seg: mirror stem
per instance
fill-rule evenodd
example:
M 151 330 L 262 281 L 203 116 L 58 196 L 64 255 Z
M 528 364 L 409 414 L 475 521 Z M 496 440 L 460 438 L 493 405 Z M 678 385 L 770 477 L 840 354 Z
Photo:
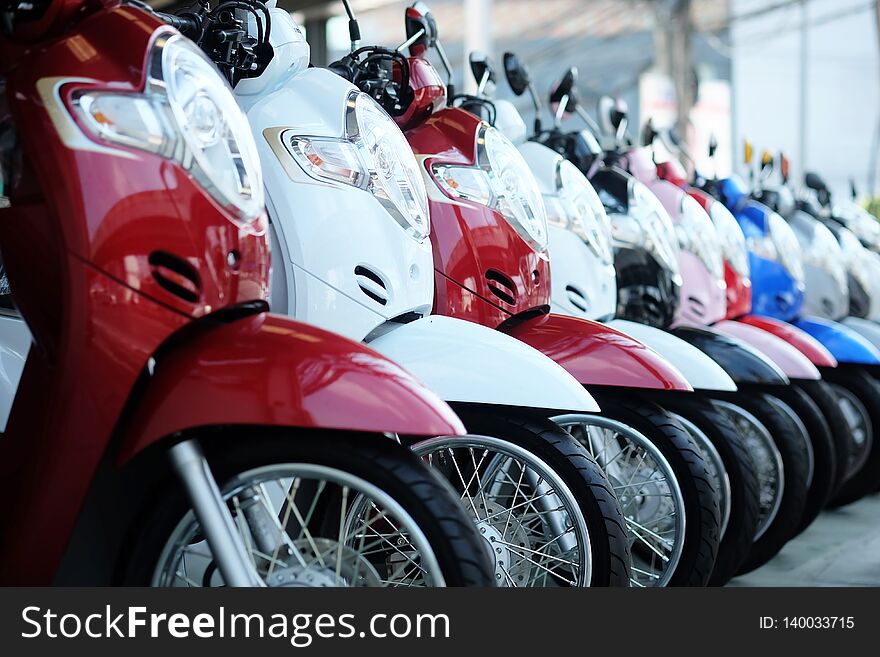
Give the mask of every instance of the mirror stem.
M 569 100 L 569 95 L 565 94 L 561 98 L 556 111 L 555 116 L 555 127 L 559 128 L 561 124 L 562 117 L 566 111 Z
M 578 105 L 574 108 L 576 112 L 587 125 L 597 138 L 601 134 L 601 130 L 596 122 L 582 106 Z
M 399 52 L 405 48 L 407 48 L 420 38 L 425 34 L 425 29 L 421 29 L 415 34 L 406 40 L 397 47 L 395 51 Z
M 542 131 L 542 125 L 541 118 L 542 106 L 539 98 L 535 90 L 533 83 L 529 80 L 527 87 L 531 97 L 536 114 L 534 124 L 535 136 L 539 135 Z
M 479 82 L 478 87 L 476 92 L 476 96 L 480 97 L 482 96 L 486 86 L 488 84 L 490 76 L 490 72 L 488 68 L 487 69 Z
M 437 52 L 447 76 L 447 97 L 451 99 L 455 95 L 454 90 L 452 70 L 448 59 L 444 50 L 440 42 L 437 40 L 435 44 Z

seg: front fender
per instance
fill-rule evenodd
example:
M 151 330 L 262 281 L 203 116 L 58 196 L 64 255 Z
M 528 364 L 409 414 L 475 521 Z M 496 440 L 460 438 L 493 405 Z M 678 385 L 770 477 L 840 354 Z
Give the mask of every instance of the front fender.
M 724 369 L 701 350 L 669 332 L 647 325 L 626 320 L 616 319 L 606 324 L 646 344 L 676 366 L 685 376 L 690 384 L 695 390 L 736 391 L 737 387 L 734 381 Z
M 837 366 L 837 361 L 828 349 L 811 335 L 787 322 L 773 318 L 756 315 L 747 315 L 739 317 L 736 321 L 759 328 L 775 335 L 798 349 L 817 367 L 833 368 Z
M 880 325 L 876 322 L 866 319 L 849 316 L 840 321 L 843 325 L 867 339 L 871 344 L 880 349 Z
M 794 346 L 766 331 L 743 323 L 728 320 L 724 320 L 713 325 L 713 329 L 721 333 L 740 340 L 756 349 L 771 359 L 790 379 L 818 380 L 822 377 L 816 366 L 801 352 Z
M 583 385 L 611 386 L 629 388 L 689 391 L 693 389 L 683 374 L 662 356 L 646 345 L 610 327 L 591 321 L 554 314 L 550 314 L 519 322 L 507 330 L 509 334 L 536 348 L 557 362 L 569 372 Z
M 744 384 L 759 384 L 784 385 L 789 383 L 788 377 L 765 355 L 741 341 L 706 328 L 680 327 L 671 330 L 673 334 L 690 343 L 708 355 L 727 372 L 738 386 Z
M 837 322 L 813 317 L 803 317 L 793 322 L 794 325 L 812 335 L 828 349 L 839 363 L 848 363 L 868 365 L 875 365 L 880 364 L 880 351 L 867 339 L 855 331 Z
M 204 426 L 241 425 L 283 426 L 432 436 L 464 433 L 463 425 L 450 408 L 401 367 L 367 347 L 326 331 L 273 314 L 261 313 L 212 328 L 163 350 L 134 408 L 131 422 L 127 426 L 118 458 L 121 464 L 165 436 Z
M 472 322 L 441 316 L 430 316 L 393 328 L 371 341 L 370 346 L 414 374 L 445 400 L 450 401 L 596 413 L 600 409 L 595 401 L 571 375 L 542 353 L 503 333 Z

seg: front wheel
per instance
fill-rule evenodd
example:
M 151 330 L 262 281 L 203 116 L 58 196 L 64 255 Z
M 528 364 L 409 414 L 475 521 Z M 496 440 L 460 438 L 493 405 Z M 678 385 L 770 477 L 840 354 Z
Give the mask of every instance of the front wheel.
M 590 586 L 630 587 L 630 569 L 631 557 L 625 522 L 618 499 L 610 483 L 596 462 L 576 440 L 549 420 L 486 409 L 464 406 L 454 408 L 471 434 L 497 437 L 527 450 L 552 469 L 574 496 L 587 527 L 590 549 Z M 557 577 L 555 583 L 568 585 Z
M 823 371 L 823 377 L 838 393 L 843 403 L 851 407 L 852 414 L 862 418 L 859 424 L 863 429 L 854 434 L 861 439 L 860 452 L 863 454 L 859 468 L 850 462 L 851 473 L 832 499 L 832 506 L 841 506 L 855 501 L 870 493 L 874 492 L 880 482 L 880 384 L 861 368 L 841 365 L 837 368 Z
M 642 434 L 658 449 L 675 478 L 675 486 L 680 492 L 685 519 L 682 545 L 674 568 L 664 577 L 668 586 L 706 586 L 711 575 L 720 541 L 721 512 L 718 492 L 712 482 L 712 477 L 700 450 L 688 433 L 667 411 L 655 404 L 622 395 L 618 392 L 596 388 L 591 391 L 602 409 L 603 415 L 618 421 Z M 650 533 L 639 523 L 632 527 L 634 561 L 644 549 L 651 549 L 644 541 L 643 536 Z M 630 522 L 634 507 L 630 506 L 627 517 Z M 672 558 L 674 553 L 664 554 L 661 560 Z M 637 449 L 636 444 L 632 443 L 628 450 Z M 655 494 L 672 495 L 658 490 Z M 646 451 L 643 462 L 649 462 Z
M 743 418 L 743 426 L 748 428 L 755 447 L 753 453 L 762 483 L 762 518 L 757 535 L 748 557 L 739 570 L 739 575 L 749 572 L 770 561 L 797 532 L 806 506 L 810 472 L 810 453 L 807 439 L 803 434 L 799 425 L 793 421 L 790 413 L 776 397 L 757 392 L 739 392 L 729 396 L 733 404 L 726 406 L 732 418 Z M 762 437 L 761 426 L 768 433 L 774 446 L 767 445 L 766 437 Z
M 749 554 L 761 520 L 761 496 L 762 490 L 758 475 L 758 469 L 752 455 L 754 451 L 762 451 L 748 439 L 756 437 L 745 426 L 735 424 L 725 409 L 718 404 L 694 394 L 666 399 L 664 404 L 701 444 L 708 442 L 718 452 L 722 465 L 716 469 L 717 486 L 729 490 L 729 510 L 726 523 L 722 525 L 722 539 L 710 581 L 709 586 L 723 586 L 734 576 Z M 772 448 L 772 439 L 767 435 L 767 440 Z M 744 422 L 745 418 L 740 415 L 739 420 Z M 768 503 L 772 507 L 772 495 Z
M 222 496 L 258 575 L 268 587 L 490 586 L 495 583 L 482 541 L 445 482 L 421 463 L 408 449 L 386 438 L 317 432 L 305 438 L 271 435 L 263 439 L 231 442 L 209 453 L 207 458 Z M 224 582 L 199 523 L 182 488 L 173 481 L 162 487 L 156 506 L 146 511 L 132 533 L 129 557 L 121 566 L 123 584 L 169 587 L 224 586 Z

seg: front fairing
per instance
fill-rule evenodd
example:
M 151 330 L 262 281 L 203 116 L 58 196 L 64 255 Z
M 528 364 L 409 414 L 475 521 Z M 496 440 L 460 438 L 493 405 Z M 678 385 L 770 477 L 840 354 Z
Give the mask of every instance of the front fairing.
M 311 68 L 286 80 L 283 85 L 251 104 L 248 114 L 262 160 L 270 219 L 279 250 L 273 264 L 273 308 L 303 320 L 359 340 L 386 321 L 406 314 L 428 315 L 433 301 L 433 262 L 430 239 L 417 240 L 410 236 L 370 192 L 341 183 L 319 181 L 307 175 L 285 146 L 294 135 L 335 138 L 343 137 L 347 97 L 356 87 L 325 69 Z
M 617 317 L 664 328 L 672 324 L 680 299 L 681 276 L 662 264 L 652 251 L 637 247 L 616 245 L 614 249 L 614 265 L 617 277 L 618 302 Z M 629 186 L 632 175 L 616 167 L 607 167 L 598 170 L 591 179 L 591 183 L 598 193 L 605 207 L 612 225 L 617 221 L 634 220 L 639 226 L 648 221 L 647 208 L 629 206 Z
M 405 132 L 407 138 L 423 167 L 428 193 L 432 227 L 431 236 L 437 280 L 434 312 L 474 320 L 494 327 L 512 316 L 548 308 L 550 303 L 550 266 L 548 253 L 537 251 L 519 235 L 501 213 L 479 203 L 452 199 L 441 190 L 430 171 L 433 164 L 453 164 L 471 166 L 476 162 L 476 138 L 481 122 L 476 116 L 459 109 L 445 109 L 434 114 L 422 124 Z M 476 295 L 483 303 L 474 304 L 467 301 L 467 294 Z
M 617 300 L 616 275 L 613 262 L 606 262 L 576 234 L 551 222 L 549 229 L 549 251 L 552 269 L 551 284 L 551 298 L 554 311 L 590 319 L 600 320 L 613 316 L 616 311 Z M 545 197 L 560 198 L 557 181 L 557 167 L 559 155 L 543 145 L 535 142 L 529 142 L 518 147 L 538 182 L 542 193 Z M 599 220 L 592 215 L 582 218 L 585 231 L 607 231 L 607 226 L 599 224 Z
M 804 285 L 793 277 L 784 266 L 777 261 L 768 259 L 760 256 L 750 249 L 749 260 L 752 284 L 752 311 L 757 314 L 776 318 L 785 321 L 791 321 L 799 315 L 804 302 Z M 740 202 L 731 210 L 742 228 L 747 241 L 751 238 L 762 238 L 768 235 L 768 217 L 771 211 L 765 206 L 755 201 L 742 198 Z
M 805 293 L 803 313 L 837 321 L 849 314 L 849 293 L 843 263 L 844 258 L 837 242 L 830 237 L 828 229 L 816 219 L 802 211 L 794 211 L 788 221 L 799 241 L 804 253 L 814 247 L 817 238 L 815 233 L 820 230 L 824 232 L 833 250 L 833 255 L 819 254 L 823 257 L 828 257 L 830 262 L 817 262 L 813 259 L 804 256 Z M 836 267 L 837 275 L 830 270 Z

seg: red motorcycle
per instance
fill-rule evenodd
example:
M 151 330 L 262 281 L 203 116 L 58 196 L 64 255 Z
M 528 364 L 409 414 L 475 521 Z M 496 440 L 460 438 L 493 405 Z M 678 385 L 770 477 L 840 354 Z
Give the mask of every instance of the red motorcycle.
M 456 96 L 425 57 L 429 49 L 435 50 L 448 74 L 449 70 L 432 15 L 421 2 L 406 9 L 406 42 L 396 51 L 380 48 L 361 48 L 364 65 L 354 83 L 375 97 L 398 122 L 425 170 L 431 218 L 435 269 L 434 313 L 463 319 L 502 330 L 536 348 L 566 369 L 600 401 L 603 413 L 617 422 L 609 441 L 619 445 L 625 455 L 636 448 L 622 437 L 634 429 L 659 447 L 682 483 L 684 503 L 668 516 L 687 514 L 687 526 L 661 529 L 665 537 L 659 541 L 639 532 L 638 513 L 625 481 L 617 490 L 628 517 L 629 540 L 633 542 L 633 585 L 705 584 L 714 563 L 719 531 L 718 502 L 711 485 L 700 488 L 696 480 L 709 481 L 706 465 L 684 429 L 641 393 L 693 390 L 682 375 L 654 352 L 621 333 L 595 322 L 550 314 L 550 265 L 546 247 L 546 220 L 536 183 L 533 196 L 525 183 L 534 178 L 514 146 L 475 114 L 446 104 Z M 590 451 L 596 421 L 583 416 L 555 418 Z M 498 418 L 466 411 L 458 411 L 470 431 L 504 436 Z M 590 526 L 591 539 L 608 532 L 598 523 Z M 674 553 L 662 552 L 674 534 L 678 547 Z M 682 456 L 686 448 L 696 458 L 689 462 Z M 594 554 L 594 573 L 604 562 Z M 410 48 L 404 64 L 398 51 Z
M 0 243 L 15 307 L 2 315 L 3 336 L 16 335 L 23 365 L 17 370 L 0 446 L 0 483 L 5 501 L 0 516 L 0 580 L 4 584 L 150 584 L 162 586 L 245 585 L 290 586 L 487 585 L 494 581 L 478 535 L 449 488 L 388 434 L 437 435 L 462 433 L 462 425 L 450 409 L 399 367 L 363 345 L 267 312 L 269 258 L 259 162 L 249 128 L 220 74 L 199 49 L 142 8 L 111 1 L 39 0 L 3 5 L 6 30 L 0 42 L 2 134 L 2 169 L 6 207 L 0 211 Z

